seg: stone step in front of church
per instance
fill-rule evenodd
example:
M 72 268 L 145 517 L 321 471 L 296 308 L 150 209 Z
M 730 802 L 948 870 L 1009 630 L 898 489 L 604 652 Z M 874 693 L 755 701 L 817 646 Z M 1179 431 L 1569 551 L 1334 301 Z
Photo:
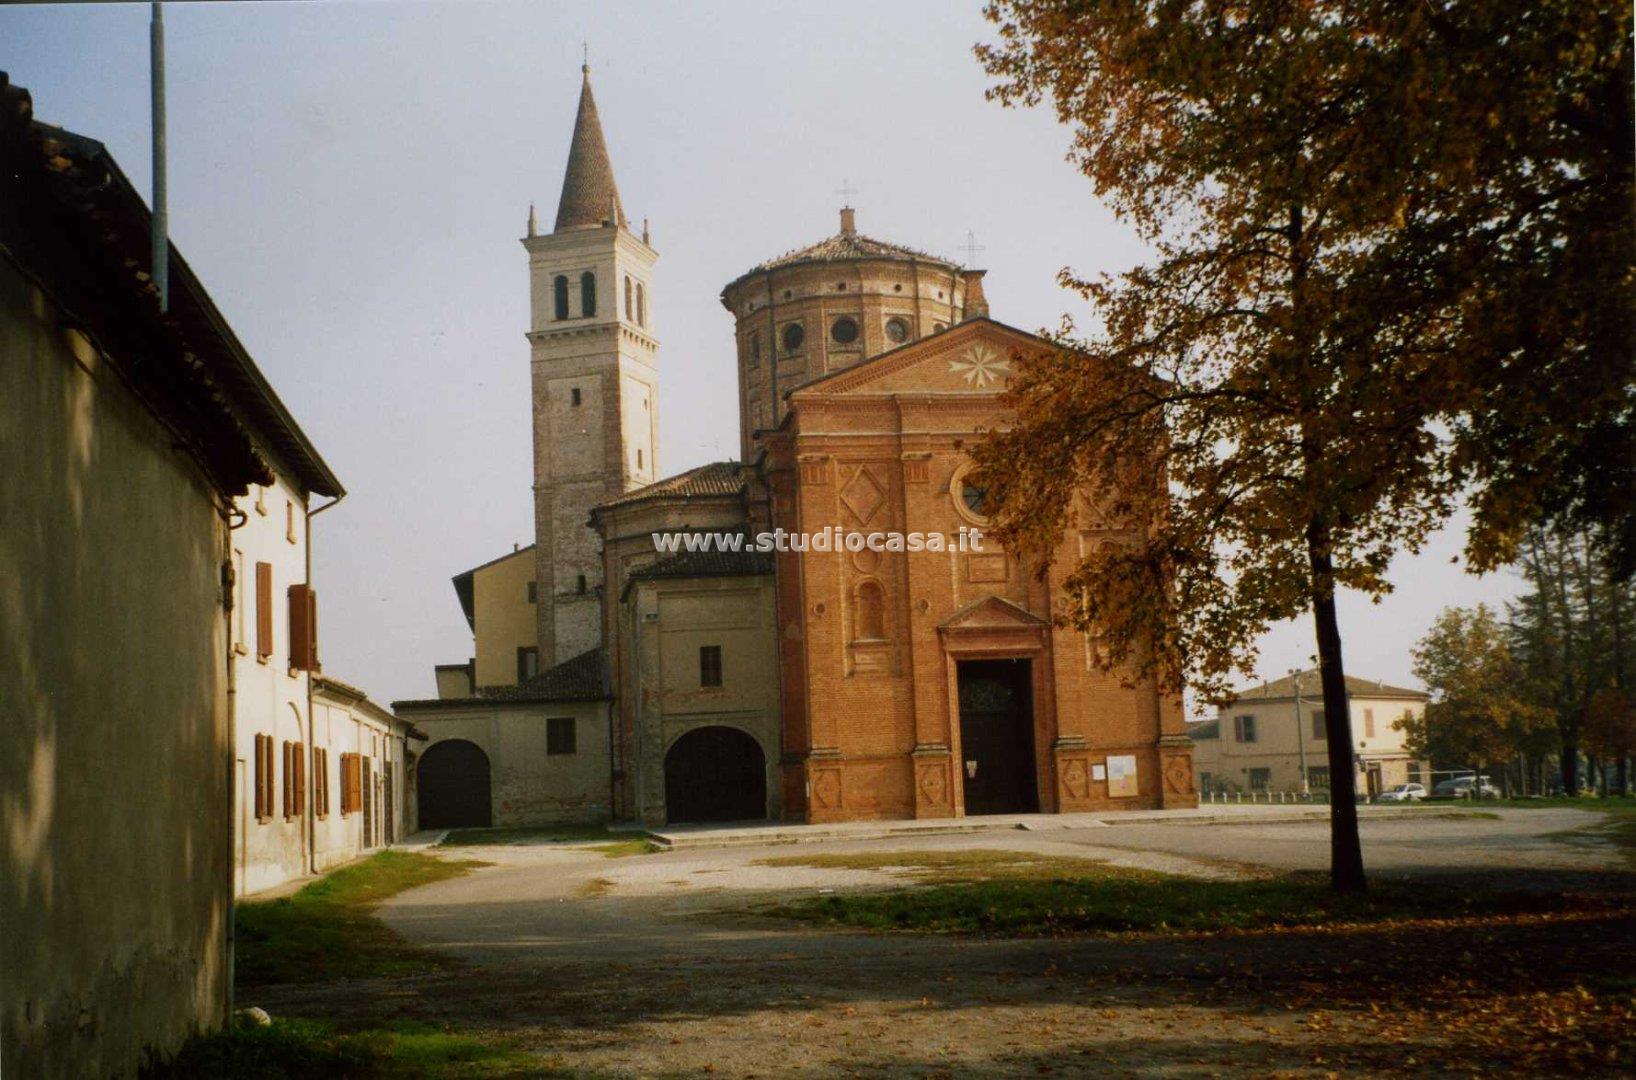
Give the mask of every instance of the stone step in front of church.
M 657 843 L 669 849 L 875 840 L 946 834 L 997 833 L 1023 831 L 1056 831 L 1159 824 L 1191 825 L 1296 822 L 1328 819 L 1328 806 L 1239 805 L 1190 809 L 1081 814 L 1043 814 L 999 815 L 961 818 L 882 821 L 858 821 L 820 825 L 762 823 L 758 822 L 664 826 L 644 830 Z M 1416 807 L 1359 806 L 1359 817 L 1389 817 L 1426 812 Z

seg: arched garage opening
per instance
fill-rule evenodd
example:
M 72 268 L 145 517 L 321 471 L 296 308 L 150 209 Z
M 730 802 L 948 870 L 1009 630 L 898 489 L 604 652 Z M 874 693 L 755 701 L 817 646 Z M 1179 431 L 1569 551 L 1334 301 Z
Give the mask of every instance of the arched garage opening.
M 492 810 L 489 760 L 483 750 L 470 741 L 452 739 L 436 742 L 421 754 L 417 769 L 418 787 L 417 803 L 420 828 L 486 827 L 492 825 Z
M 690 731 L 674 742 L 665 759 L 665 784 L 667 819 L 670 823 L 740 821 L 766 818 L 766 762 L 758 741 L 739 729 L 713 725 Z

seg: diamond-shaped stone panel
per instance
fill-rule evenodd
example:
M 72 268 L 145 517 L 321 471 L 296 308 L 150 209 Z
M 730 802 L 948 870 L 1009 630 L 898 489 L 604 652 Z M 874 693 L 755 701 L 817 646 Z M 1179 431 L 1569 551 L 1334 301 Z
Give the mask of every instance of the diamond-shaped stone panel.
M 862 468 L 847 481 L 839 493 L 841 504 L 856 520 L 859 525 L 866 525 L 885 503 L 885 492 L 881 484 L 875 480 L 867 468 Z

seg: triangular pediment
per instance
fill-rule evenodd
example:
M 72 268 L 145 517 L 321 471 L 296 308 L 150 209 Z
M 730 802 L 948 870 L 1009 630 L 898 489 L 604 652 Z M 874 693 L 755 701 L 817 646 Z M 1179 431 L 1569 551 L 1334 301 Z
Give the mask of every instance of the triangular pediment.
M 961 630 L 1036 629 L 1048 625 L 1046 621 L 1034 615 L 1012 601 L 996 596 L 990 595 L 966 605 L 952 614 L 938 626 L 944 630 Z
M 975 318 L 944 332 L 928 336 L 802 386 L 791 394 L 792 401 L 799 402 L 834 396 L 866 396 L 921 393 L 987 395 L 1004 394 L 1016 367 L 1016 354 L 1052 348 L 1050 343 L 1036 336 L 986 318 Z

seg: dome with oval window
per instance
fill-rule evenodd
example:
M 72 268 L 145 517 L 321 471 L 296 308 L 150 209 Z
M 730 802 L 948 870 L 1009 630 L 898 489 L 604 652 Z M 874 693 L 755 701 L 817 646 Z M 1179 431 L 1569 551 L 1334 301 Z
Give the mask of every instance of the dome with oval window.
M 792 353 L 800 349 L 804 342 L 804 328 L 800 322 L 792 322 L 785 327 L 782 333 L 782 343 L 785 351 Z
M 885 332 L 888 340 L 895 344 L 900 344 L 908 340 L 909 334 L 909 325 L 905 319 L 898 317 L 894 317 L 887 320 L 885 327 Z
M 849 316 L 840 316 L 832 322 L 831 333 L 832 338 L 837 344 L 850 345 L 857 341 L 859 334 L 859 326 L 855 319 Z

